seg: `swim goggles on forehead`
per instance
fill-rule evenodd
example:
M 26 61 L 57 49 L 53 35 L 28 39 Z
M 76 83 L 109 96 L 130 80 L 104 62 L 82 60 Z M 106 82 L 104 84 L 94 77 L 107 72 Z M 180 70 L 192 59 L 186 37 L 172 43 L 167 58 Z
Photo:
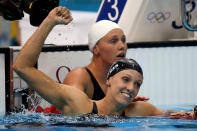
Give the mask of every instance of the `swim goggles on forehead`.
M 131 59 L 124 58 L 126 59 L 120 60 L 118 61 L 113 64 L 110 68 L 108 73 L 107 78 L 108 79 L 112 76 L 123 70 L 130 69 L 135 70 L 141 74 L 143 77 L 143 72 L 140 66 L 135 60 Z

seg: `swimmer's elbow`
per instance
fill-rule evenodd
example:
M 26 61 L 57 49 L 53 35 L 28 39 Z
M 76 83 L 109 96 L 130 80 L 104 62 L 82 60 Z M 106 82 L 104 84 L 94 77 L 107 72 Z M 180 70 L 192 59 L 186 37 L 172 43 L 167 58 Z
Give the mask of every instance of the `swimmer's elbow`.
M 23 75 L 23 69 L 19 66 L 15 64 L 13 66 L 13 70 L 20 76 L 22 73 Z
M 16 61 L 15 63 L 14 61 L 13 68 L 13 69 L 18 75 L 23 74 L 26 72 L 27 67 L 20 64 Z
M 13 70 L 16 72 L 21 72 L 22 71 L 24 67 L 22 66 L 21 65 L 17 60 L 16 60 L 13 65 Z
M 13 66 L 13 70 L 17 73 L 21 71 L 22 68 L 16 63 L 18 62 L 14 62 Z

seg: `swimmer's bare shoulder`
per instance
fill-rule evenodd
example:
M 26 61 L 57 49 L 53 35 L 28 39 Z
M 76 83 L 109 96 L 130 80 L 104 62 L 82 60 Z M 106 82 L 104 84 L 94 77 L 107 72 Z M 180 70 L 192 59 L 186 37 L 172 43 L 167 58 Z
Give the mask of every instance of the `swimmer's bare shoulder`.
M 79 89 L 87 94 L 89 98 L 91 98 L 93 94 L 93 87 L 91 81 L 91 79 L 88 73 L 84 67 L 77 67 L 70 71 L 64 79 L 63 83 Z
M 136 101 L 138 102 L 133 102 L 127 107 L 125 111 L 127 117 L 128 116 L 153 116 L 162 115 L 163 113 L 163 111 L 162 110 L 147 102 L 141 101 Z

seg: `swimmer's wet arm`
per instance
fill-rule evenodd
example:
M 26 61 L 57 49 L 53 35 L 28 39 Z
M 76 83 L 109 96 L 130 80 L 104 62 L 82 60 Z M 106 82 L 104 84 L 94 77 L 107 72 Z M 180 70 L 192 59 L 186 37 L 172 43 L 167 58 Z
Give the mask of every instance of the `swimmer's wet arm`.
M 168 116 L 181 115 L 188 114 L 193 115 L 193 112 L 187 112 L 183 110 L 179 111 L 175 110 L 166 110 L 165 112 L 164 110 L 163 116 Z
M 28 69 L 23 75 L 23 72 L 18 74 L 28 83 L 28 85 L 31 87 L 41 96 L 50 103 L 57 107 L 63 114 L 85 113 L 87 113 L 91 112 L 90 108 L 91 110 L 92 108 L 91 102 L 88 98 L 87 95 L 78 89 L 64 84 L 61 84 L 57 83 L 53 80 L 40 71 L 36 69 Z M 21 75 L 22 73 L 22 77 Z
M 65 114 L 82 113 L 89 113 L 91 108 L 88 108 L 90 104 L 90 100 L 88 99 L 87 95 L 78 89 L 68 86 L 64 84 L 60 84 L 56 82 L 40 71 L 34 68 L 28 68 L 22 69 L 16 68 L 15 70 L 20 77 L 25 80 L 28 85 L 34 89 L 46 100 L 58 108 L 61 112 Z
M 60 22 L 64 22 L 66 24 L 72 20 L 72 18 L 69 14 L 66 18 L 64 14 L 65 19 L 60 15 L 56 12 L 60 9 L 56 7 L 42 23 L 36 31 L 25 44 L 21 50 L 14 63 L 13 67 L 17 74 L 23 79 L 32 87 L 40 93 L 45 99 L 49 100 L 52 104 L 55 103 L 55 105 L 61 107 L 60 103 L 59 105 L 58 103 L 59 97 L 57 94 L 56 88 L 59 86 L 58 84 L 43 73 L 34 68 L 35 63 L 36 63 L 40 53 L 42 49 L 42 45 L 43 45 L 45 40 L 49 33 L 55 25 L 56 24 Z M 52 19 L 53 15 L 56 15 L 53 17 L 62 17 L 60 18 L 56 18 L 57 20 Z
M 47 17 L 41 24 L 33 35 L 30 37 L 21 50 L 14 63 L 13 67 L 17 74 L 23 79 L 32 87 L 41 89 L 40 87 L 43 87 L 47 82 L 48 87 L 42 90 L 45 90 L 49 88 L 51 84 L 52 86 L 54 83 L 53 81 L 48 79 L 45 75 L 36 69 L 35 70 L 34 66 L 38 59 L 40 53 L 42 49 L 42 45 L 43 45 L 45 40 L 49 33 L 52 29 L 54 27 L 54 23 Z M 39 79 L 42 77 L 44 79 Z M 35 89 L 37 90 L 39 89 Z
M 59 84 L 40 71 L 35 68 L 34 69 L 35 62 L 36 63 L 40 53 L 45 40 L 49 33 L 51 31 L 55 24 L 68 24 L 72 19 L 72 18 L 69 13 L 69 12 L 64 10 L 65 8 L 60 7 L 59 9 L 58 7 L 51 11 L 49 15 L 45 20 L 44 20 L 36 31 L 25 44 L 23 48 L 21 50 L 14 63 L 14 69 L 19 76 L 26 81 L 29 86 L 33 88 L 44 98 L 59 109 L 65 114 L 69 113 L 82 112 L 86 113 L 91 112 L 87 109 L 91 109 L 87 104 L 91 105 L 91 103 L 87 96 L 85 94 L 81 96 L 80 94 L 84 94 L 79 92 L 77 93 L 79 94 L 73 95 L 74 89 L 72 88 L 73 91 L 67 91 L 71 88 L 70 87 L 65 85 Z M 61 10 L 60 14 L 56 14 Z M 78 108 L 73 108 L 76 107 Z
M 16 72 L 29 86 L 30 87 L 34 89 L 38 94 L 50 103 L 54 105 L 59 109 L 62 110 L 63 106 L 67 105 L 67 99 L 69 99 L 69 97 L 65 97 L 62 92 L 65 92 L 66 88 L 65 84 L 64 87 L 64 88 L 58 83 L 57 83 L 53 80 L 40 71 L 34 68 L 30 69 L 26 68 L 27 69 L 22 69 L 16 70 Z

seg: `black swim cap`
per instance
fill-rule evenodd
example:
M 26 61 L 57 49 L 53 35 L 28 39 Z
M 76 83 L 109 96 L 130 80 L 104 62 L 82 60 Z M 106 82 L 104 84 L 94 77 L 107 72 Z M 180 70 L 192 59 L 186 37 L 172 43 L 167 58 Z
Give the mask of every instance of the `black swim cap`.
M 194 114 L 197 118 L 197 104 L 194 108 Z
M 142 69 L 138 63 L 133 59 L 129 59 L 125 58 L 121 60 L 119 60 L 113 64 L 112 65 L 109 70 L 109 71 L 107 75 L 107 79 L 111 78 L 110 77 L 123 70 L 130 69 L 134 70 L 140 73 L 142 76 L 143 78 L 143 73 Z
M 194 108 L 194 111 L 197 111 L 197 104 Z

